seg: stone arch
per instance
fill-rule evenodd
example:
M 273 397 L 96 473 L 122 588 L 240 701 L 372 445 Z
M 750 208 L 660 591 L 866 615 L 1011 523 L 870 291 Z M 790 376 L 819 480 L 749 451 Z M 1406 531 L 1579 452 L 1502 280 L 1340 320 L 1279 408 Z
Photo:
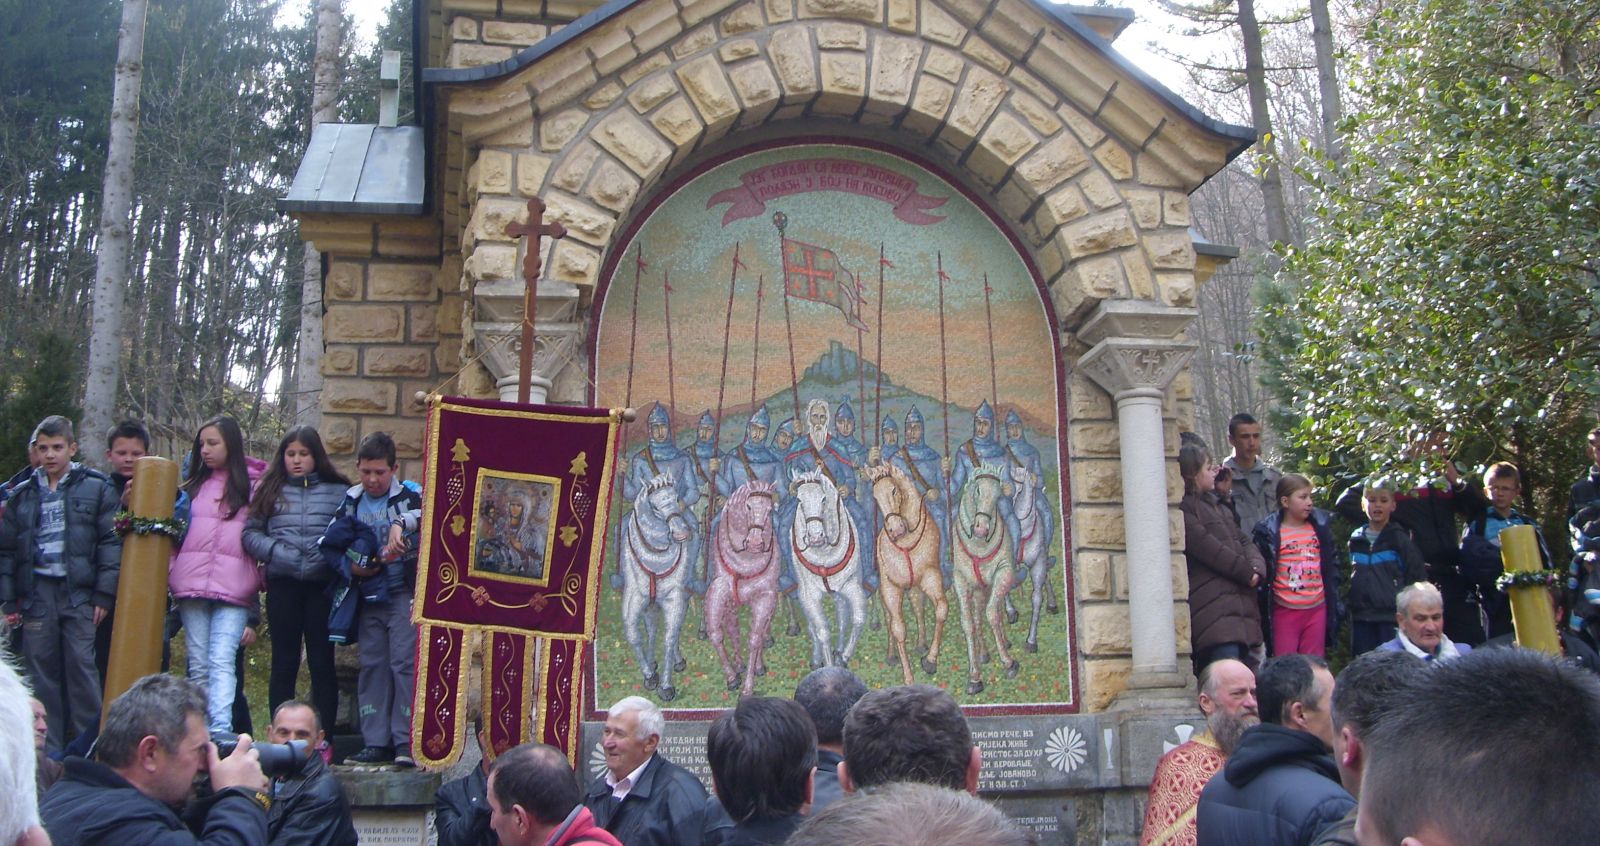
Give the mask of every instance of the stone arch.
M 541 195 L 572 234 L 549 254 L 545 279 L 572 287 L 556 313 L 578 321 L 619 227 L 661 180 L 696 162 L 730 136 L 806 132 L 835 121 L 925 146 L 932 157 L 969 178 L 1022 236 L 1049 285 L 1064 329 L 1071 330 L 1103 299 L 1132 298 L 1185 307 L 1195 300 L 1194 251 L 1190 238 L 1187 193 L 1232 152 L 1148 88 L 1118 82 L 1111 61 L 1081 34 L 1022 0 L 982 3 L 969 0 L 657 0 L 634 5 L 542 52 L 532 64 L 504 78 L 448 94 L 447 193 L 463 199 L 471 217 L 461 223 L 462 287 L 480 301 L 513 294 L 517 246 L 503 234 L 505 224 L 523 215 L 523 197 Z

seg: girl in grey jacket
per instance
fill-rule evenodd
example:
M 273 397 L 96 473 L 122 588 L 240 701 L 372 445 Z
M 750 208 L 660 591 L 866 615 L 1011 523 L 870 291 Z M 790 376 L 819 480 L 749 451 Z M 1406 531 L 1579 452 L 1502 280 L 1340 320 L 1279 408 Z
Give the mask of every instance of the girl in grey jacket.
M 318 541 L 341 503 L 345 489 L 352 483 L 333 466 L 317 431 L 308 425 L 291 429 L 281 441 L 274 458 L 251 501 L 243 541 L 246 552 L 264 565 L 266 580 L 266 611 L 272 645 L 269 697 L 270 708 L 297 697 L 295 687 L 303 642 L 310 675 L 311 700 L 324 727 L 332 728 L 336 714 L 337 694 L 332 643 L 327 636 L 331 601 L 327 592 L 332 575 L 318 547 Z

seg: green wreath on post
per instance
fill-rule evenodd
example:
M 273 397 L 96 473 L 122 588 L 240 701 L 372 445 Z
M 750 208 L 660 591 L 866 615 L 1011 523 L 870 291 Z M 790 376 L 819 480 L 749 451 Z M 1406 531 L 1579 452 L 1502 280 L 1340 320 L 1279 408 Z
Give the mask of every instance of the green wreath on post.
M 130 533 L 141 536 L 154 534 L 168 537 L 175 541 L 180 540 L 187 529 L 187 521 L 175 517 L 163 519 L 139 517 L 127 510 L 117 512 L 114 516 L 114 529 L 120 535 L 126 535 Z
M 1496 582 L 1496 586 L 1501 590 L 1517 587 L 1536 587 L 1547 588 L 1562 584 L 1566 576 L 1562 571 L 1551 569 L 1508 572 L 1501 575 Z

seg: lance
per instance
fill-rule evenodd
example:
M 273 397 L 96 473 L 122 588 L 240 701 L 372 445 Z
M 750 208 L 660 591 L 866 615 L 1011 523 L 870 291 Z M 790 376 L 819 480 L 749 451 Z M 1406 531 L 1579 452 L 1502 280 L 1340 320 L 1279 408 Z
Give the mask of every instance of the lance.
M 755 305 L 755 313 L 752 364 L 752 374 L 750 388 L 750 404 L 754 410 L 757 397 L 757 379 L 759 371 L 760 333 L 762 307 L 764 303 L 764 275 L 758 275 L 758 288 Z
M 785 254 L 786 244 L 785 230 L 789 219 L 781 210 L 773 215 L 773 222 L 780 235 L 780 267 L 783 271 L 783 295 L 784 309 L 791 375 L 791 388 L 794 418 L 797 435 L 801 427 L 801 413 L 799 409 L 798 380 L 792 333 L 792 319 L 788 286 Z
M 664 314 L 666 326 L 666 337 L 668 356 L 668 372 L 669 376 L 668 393 L 671 410 L 669 414 L 669 422 L 677 412 L 678 408 L 675 397 L 675 381 L 672 326 L 670 306 L 670 295 L 672 290 L 667 272 L 664 268 L 663 273 L 664 307 Z
M 998 408 L 998 397 L 993 324 L 992 319 L 991 296 L 992 290 L 990 286 L 987 273 L 985 272 L 983 288 L 988 332 L 989 358 L 991 377 L 991 396 L 996 408 Z
M 891 265 L 885 257 L 884 246 L 880 241 L 880 256 L 878 266 L 878 281 L 877 332 L 875 364 L 876 376 L 875 403 L 875 424 L 877 435 L 877 443 L 881 448 L 882 416 L 881 398 L 883 377 L 882 364 L 884 288 L 884 268 Z
M 714 437 L 713 441 L 714 453 L 720 453 L 720 426 L 722 421 L 727 373 L 729 346 L 731 335 L 731 318 L 738 271 L 743 264 L 740 258 L 740 246 L 737 242 L 730 275 L 729 290 L 725 315 L 725 325 L 721 367 L 721 376 L 718 388 L 717 413 L 714 422 Z
M 636 250 L 636 269 L 632 302 L 632 310 L 630 322 L 630 337 L 625 398 L 625 407 L 633 408 L 632 394 L 634 371 L 634 357 L 636 349 L 639 292 L 642 273 L 647 266 L 642 257 L 642 243 Z M 622 455 L 627 456 L 633 427 L 629 426 L 624 431 Z
M 945 284 L 949 277 L 942 269 L 942 252 L 936 254 L 937 268 L 940 341 L 941 378 L 941 403 L 944 455 L 946 460 L 951 460 L 948 415 L 949 411 L 945 314 Z M 953 521 L 955 511 L 951 504 L 950 473 L 943 473 L 945 505 L 947 513 Z

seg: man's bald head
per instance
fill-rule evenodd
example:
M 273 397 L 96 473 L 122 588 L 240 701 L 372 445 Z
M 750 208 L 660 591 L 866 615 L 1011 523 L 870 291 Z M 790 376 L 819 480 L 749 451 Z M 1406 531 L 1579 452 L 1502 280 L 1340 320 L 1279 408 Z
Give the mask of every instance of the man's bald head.
M 1245 730 L 1260 722 L 1256 698 L 1255 674 L 1243 663 L 1233 659 L 1218 659 L 1202 669 L 1199 679 L 1199 707 L 1207 719 L 1208 727 L 1224 753 L 1230 754 Z

